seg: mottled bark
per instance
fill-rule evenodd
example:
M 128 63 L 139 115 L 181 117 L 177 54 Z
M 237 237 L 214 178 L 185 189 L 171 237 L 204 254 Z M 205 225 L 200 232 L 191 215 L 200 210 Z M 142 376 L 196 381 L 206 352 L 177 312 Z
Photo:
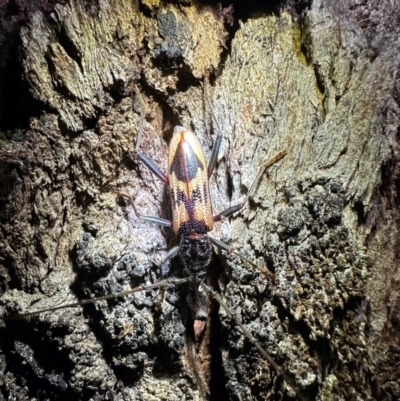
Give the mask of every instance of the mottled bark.
M 289 154 L 266 172 L 245 210 L 216 225 L 212 235 L 234 246 L 242 255 L 275 273 L 274 282 L 237 258 L 218 252 L 210 267 L 213 284 L 227 303 L 268 352 L 294 380 L 309 400 L 387 400 L 400 398 L 400 304 L 399 233 L 400 21 L 399 0 L 362 3 L 340 1 L 289 1 L 270 8 L 236 4 L 236 13 L 230 8 L 194 1 L 126 0 L 21 2 L 4 5 L 1 23 L 2 61 L 0 68 L 0 179 L 0 315 L 37 310 L 82 298 L 97 296 L 160 280 L 156 264 L 178 240 L 171 232 L 141 221 L 130 203 L 117 193 L 131 194 L 135 208 L 145 214 L 170 218 L 169 191 L 136 158 L 134 147 L 139 125 L 140 106 L 134 90 L 140 90 L 147 106 L 141 150 L 165 171 L 172 126 L 183 125 L 196 132 L 208 157 L 217 134 L 222 133 L 223 141 L 211 187 L 215 213 L 241 201 L 262 163 L 282 149 Z M 296 394 L 268 364 L 223 309 L 210 302 L 207 325 L 190 321 L 183 305 L 197 296 L 171 287 L 161 304 L 159 291 L 144 292 L 119 300 L 43 314 L 31 319 L 0 322 L 0 399 L 70 400 L 236 400 L 297 399 Z M 165 274 L 176 275 L 181 265 L 176 259 Z M 197 332 L 203 333 L 198 343 L 194 343 Z

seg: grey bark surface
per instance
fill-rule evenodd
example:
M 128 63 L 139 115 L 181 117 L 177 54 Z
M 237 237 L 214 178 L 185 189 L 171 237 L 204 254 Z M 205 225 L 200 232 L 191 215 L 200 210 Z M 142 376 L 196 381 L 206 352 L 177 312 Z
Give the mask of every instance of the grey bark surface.
M 396 1 L 362 3 L 320 0 L 282 3 L 274 9 L 258 9 L 241 20 L 230 8 L 190 1 L 112 0 L 71 2 L 20 2 L 16 8 L 3 9 L 1 83 L 4 89 L 10 69 L 5 56 L 11 37 L 18 37 L 18 63 L 25 85 L 28 108 L 14 113 L 31 117 L 27 126 L 15 123 L 0 135 L 0 397 L 7 400 L 287 400 L 299 397 L 272 368 L 222 309 L 212 301 L 202 342 L 194 346 L 180 305 L 185 302 L 178 288 L 171 287 L 161 304 L 159 291 L 142 292 L 113 302 L 101 302 L 82 308 L 64 309 L 23 320 L 6 320 L 15 312 L 24 313 L 155 282 L 161 278 L 155 266 L 178 241 L 170 231 L 141 221 L 135 211 L 170 219 L 169 190 L 136 158 L 135 147 L 141 109 L 134 89 L 139 88 L 147 106 L 141 150 L 166 172 L 169 139 L 174 125 L 180 124 L 196 132 L 208 158 L 218 132 L 224 136 L 211 186 L 214 214 L 242 201 L 260 165 L 282 149 L 289 153 L 267 171 L 245 209 L 215 226 L 211 235 L 235 247 L 242 255 L 275 273 L 274 282 L 241 260 L 217 251 L 212 263 L 221 296 L 263 346 L 311 400 L 388 400 L 400 398 L 399 140 L 400 126 L 400 3 Z M 164 274 L 172 275 L 181 267 L 177 259 Z M 2 89 L 0 107 L 5 113 L 8 94 Z M 120 192 L 132 195 L 135 207 L 119 196 Z

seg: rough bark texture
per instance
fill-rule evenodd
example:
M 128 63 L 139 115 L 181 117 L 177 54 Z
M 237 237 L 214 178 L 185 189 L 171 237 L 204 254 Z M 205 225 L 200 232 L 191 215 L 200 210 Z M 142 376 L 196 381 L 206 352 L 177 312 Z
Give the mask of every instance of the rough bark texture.
M 0 195 L 0 315 L 35 310 L 157 281 L 160 273 L 153 267 L 178 240 L 169 231 L 140 221 L 131 205 L 118 196 L 118 192 L 131 193 L 136 209 L 150 215 L 170 218 L 168 191 L 135 157 L 134 146 L 139 124 L 139 104 L 134 94 L 136 84 L 147 102 L 142 151 L 165 171 L 169 140 L 173 126 L 179 123 L 196 131 L 208 157 L 217 132 L 224 134 L 217 169 L 211 183 L 215 213 L 241 201 L 262 163 L 282 149 L 289 155 L 268 170 L 250 201 L 249 206 L 229 220 L 217 224 L 211 235 L 231 244 L 245 256 L 275 273 L 275 283 L 238 259 L 219 253 L 212 263 L 221 296 L 266 349 L 311 400 L 387 400 L 400 398 L 400 229 L 399 208 L 400 74 L 400 4 L 398 0 L 364 2 L 338 0 L 291 1 L 260 9 L 255 4 L 234 4 L 235 10 L 195 1 L 125 0 L 31 2 L 22 0 L 2 5 L 0 84 L 1 88 Z M 186 302 L 178 288 L 170 288 L 160 307 L 158 291 L 147 292 L 109 303 L 103 302 L 80 309 L 64 309 L 27 320 L 0 321 L 0 397 L 9 400 L 205 400 L 284 400 L 298 398 L 224 312 L 212 302 L 203 342 L 193 347 L 190 328 L 180 305 Z M 179 269 L 179 261 L 173 262 L 172 271 Z

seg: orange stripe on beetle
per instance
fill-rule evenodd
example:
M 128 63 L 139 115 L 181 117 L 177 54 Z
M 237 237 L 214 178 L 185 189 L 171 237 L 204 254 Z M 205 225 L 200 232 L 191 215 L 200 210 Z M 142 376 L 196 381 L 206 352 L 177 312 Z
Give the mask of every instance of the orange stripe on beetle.
M 213 226 L 213 220 L 207 172 L 207 165 L 201 145 L 195 134 L 180 126 L 176 126 L 170 144 L 169 150 L 168 171 L 171 197 L 172 213 L 173 214 L 172 225 L 175 234 L 188 234 L 192 232 L 196 232 L 202 234 L 212 230 Z

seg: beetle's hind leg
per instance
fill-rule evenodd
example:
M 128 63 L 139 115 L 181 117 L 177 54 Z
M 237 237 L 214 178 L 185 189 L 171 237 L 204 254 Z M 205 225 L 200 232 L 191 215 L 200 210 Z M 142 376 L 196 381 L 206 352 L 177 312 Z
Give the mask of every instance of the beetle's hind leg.
M 142 153 L 139 150 L 143 134 L 143 129 L 145 113 L 145 104 L 142 95 L 135 85 L 135 92 L 138 99 L 141 105 L 140 118 L 139 128 L 135 150 L 136 150 L 138 158 L 163 182 L 167 185 L 169 185 L 169 181 L 168 176 L 164 173 L 156 166 L 152 160 Z
M 223 135 L 219 134 L 216 139 L 214 143 L 209 161 L 208 166 L 207 173 L 208 171 L 208 178 L 210 178 L 214 169 L 216 164 L 219 151 L 222 140 L 222 136 Z
M 163 182 L 167 185 L 169 185 L 169 180 L 166 174 L 161 171 L 154 163 L 153 161 L 146 156 L 140 152 L 137 152 L 138 157 L 152 172 L 154 174 Z

